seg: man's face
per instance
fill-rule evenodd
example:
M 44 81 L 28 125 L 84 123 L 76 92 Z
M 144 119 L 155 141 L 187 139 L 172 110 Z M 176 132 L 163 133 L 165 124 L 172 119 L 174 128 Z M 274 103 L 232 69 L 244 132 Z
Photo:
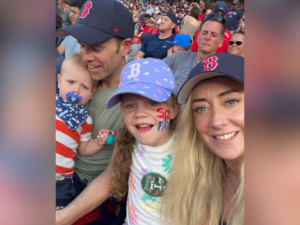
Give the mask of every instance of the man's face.
M 78 7 L 70 7 L 71 10 L 70 15 L 71 23 L 74 24 L 76 23 L 80 10 Z
M 175 26 L 175 25 L 171 20 L 170 18 L 166 16 L 162 16 L 161 21 L 159 28 L 160 33 L 162 31 L 166 31 L 171 30 L 172 32 L 172 30 Z
M 198 52 L 200 52 L 214 54 L 217 48 L 222 46 L 223 38 L 222 36 L 221 38 L 221 32 L 222 26 L 220 22 L 209 20 L 204 23 L 199 33 L 198 38 Z
M 139 15 L 141 13 L 142 9 L 140 8 L 138 9 Z
M 86 44 L 78 41 L 81 46 L 80 51 L 81 57 L 82 55 L 82 60 L 86 63 L 93 79 L 97 81 L 102 80 L 115 74 L 119 69 L 122 64 L 121 62 L 122 58 L 122 54 L 119 48 L 120 47 L 117 38 L 113 37 L 103 42 L 95 44 Z
M 165 7 L 163 7 L 160 9 L 164 12 L 165 11 Z
M 144 20 L 145 24 L 148 24 L 149 20 L 149 19 L 145 17 Z

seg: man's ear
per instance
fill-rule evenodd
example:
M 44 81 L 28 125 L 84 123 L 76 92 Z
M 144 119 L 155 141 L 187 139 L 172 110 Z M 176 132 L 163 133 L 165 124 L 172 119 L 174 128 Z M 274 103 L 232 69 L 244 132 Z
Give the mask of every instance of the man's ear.
M 222 37 L 219 44 L 218 48 L 222 46 L 223 44 L 224 38 Z
M 132 44 L 132 39 L 128 38 L 122 41 L 122 56 L 126 56 L 129 52 Z

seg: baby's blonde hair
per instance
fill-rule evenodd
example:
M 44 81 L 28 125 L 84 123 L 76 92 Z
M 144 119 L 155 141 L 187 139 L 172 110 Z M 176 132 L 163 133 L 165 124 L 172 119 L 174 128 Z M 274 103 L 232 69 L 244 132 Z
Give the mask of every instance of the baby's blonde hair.
M 70 64 L 75 64 L 82 68 L 83 69 L 88 71 L 88 67 L 87 65 L 82 59 L 81 55 L 78 53 L 73 53 L 69 55 L 63 62 L 61 68 L 61 75 L 62 75 L 65 69 L 67 64 L 72 63 Z

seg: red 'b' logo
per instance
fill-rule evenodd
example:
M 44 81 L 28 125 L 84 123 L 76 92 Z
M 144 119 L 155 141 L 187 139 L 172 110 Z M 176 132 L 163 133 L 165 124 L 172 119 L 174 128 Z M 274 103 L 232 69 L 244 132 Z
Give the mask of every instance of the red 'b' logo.
M 85 18 L 89 13 L 90 8 L 92 7 L 92 3 L 91 1 L 87 1 L 83 6 L 83 8 L 81 14 L 80 13 L 79 18 Z
M 202 61 L 203 64 L 204 62 L 204 69 L 203 71 L 209 70 L 213 70 L 217 67 L 218 63 L 216 61 L 219 59 L 215 56 L 211 56 L 207 58 Z

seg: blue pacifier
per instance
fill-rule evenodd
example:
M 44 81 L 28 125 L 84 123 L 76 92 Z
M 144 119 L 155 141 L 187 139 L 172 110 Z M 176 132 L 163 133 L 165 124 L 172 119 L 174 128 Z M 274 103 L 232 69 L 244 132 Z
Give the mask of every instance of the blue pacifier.
M 75 104 L 80 103 L 82 101 L 82 97 L 78 94 L 76 94 L 72 92 L 68 92 L 67 94 L 66 92 L 66 98 L 70 103 Z
M 112 135 L 110 133 L 105 143 L 108 145 L 111 145 L 113 142 L 115 137 Z

